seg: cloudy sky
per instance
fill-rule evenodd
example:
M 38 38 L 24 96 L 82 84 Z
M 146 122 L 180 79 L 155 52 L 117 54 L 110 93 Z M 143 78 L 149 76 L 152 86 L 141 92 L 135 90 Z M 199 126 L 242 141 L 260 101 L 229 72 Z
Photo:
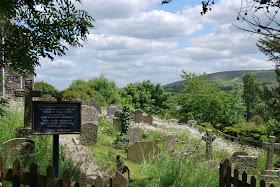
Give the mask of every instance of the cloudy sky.
M 37 76 L 34 80 L 47 82 L 60 90 L 67 88 L 72 80 L 80 78 L 86 80 L 90 78 L 97 77 L 104 73 L 107 78 L 116 82 L 118 87 L 123 87 L 130 83 L 149 79 L 155 83 L 161 83 L 162 85 L 181 80 L 182 70 L 199 74 L 206 72 L 207 74 L 221 71 L 259 69 L 274 69 L 273 63 L 266 61 L 266 57 L 255 47 L 259 36 L 248 33 L 238 29 L 233 24 L 241 26 L 246 24 L 238 20 L 236 11 L 240 5 L 240 0 L 223 0 L 217 1 L 211 12 L 201 16 L 201 0 L 174 0 L 170 3 L 162 5 L 160 0 L 120 0 L 116 1 L 106 0 L 82 0 L 82 4 L 78 8 L 87 10 L 95 20 L 94 24 L 95 28 L 91 32 L 83 48 L 70 48 L 66 55 L 53 61 L 46 59 L 41 59 L 41 67 L 36 69 Z

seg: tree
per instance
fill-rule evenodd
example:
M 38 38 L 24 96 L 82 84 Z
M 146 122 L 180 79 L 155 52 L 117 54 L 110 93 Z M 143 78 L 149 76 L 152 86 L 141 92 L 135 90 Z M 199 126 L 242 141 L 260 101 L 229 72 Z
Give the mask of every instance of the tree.
M 0 4 L 0 28 L 1 26 L 0 38 L 5 40 L 3 41 L 1 47 L 1 52 L 4 58 L 0 58 L 0 67 L 7 65 L 13 70 L 23 75 L 27 73 L 35 74 L 34 69 L 35 67 L 40 65 L 39 59 L 47 57 L 54 61 L 53 55 L 63 56 L 69 45 L 70 46 L 77 47 L 82 45 L 85 40 L 90 28 L 94 28 L 91 22 L 95 20 L 84 10 L 77 10 L 74 5 L 74 3 L 81 3 L 80 0 L 24 0 L 20 1 L 16 0 L 2 0 Z
M 215 87 L 209 87 L 207 83 L 203 81 L 207 77 L 205 73 L 203 75 L 187 74 L 184 70 L 181 76 L 185 81 L 184 86 L 183 84 L 184 90 L 180 93 L 180 97 L 179 101 L 182 106 L 179 116 L 180 121 L 185 122 L 189 120 L 196 120 L 200 123 L 204 122 L 208 122 L 215 126 L 219 123 L 229 125 L 237 123 L 243 120 L 244 106 L 240 94 L 240 92 L 236 89 L 233 90 L 233 94 L 228 92 L 221 91 L 221 90 Z
M 126 95 L 127 100 L 132 103 L 128 104 L 132 104 L 135 109 L 141 109 L 146 112 L 150 114 L 156 113 L 157 114 L 162 114 L 164 113 L 164 109 L 168 109 L 170 107 L 169 106 L 166 102 L 170 96 L 168 93 L 165 93 L 163 88 L 162 88 L 160 83 L 159 83 L 155 85 L 149 80 L 145 80 L 141 82 L 131 83 L 124 87 L 124 91 L 127 93 L 121 95 Z
M 117 87 L 115 82 L 114 81 L 110 81 L 103 75 L 105 74 L 102 74 L 98 77 L 91 78 L 87 81 L 83 80 L 84 79 L 79 79 L 73 80 L 70 86 L 81 85 L 86 85 L 92 88 L 96 91 L 97 91 L 105 98 L 107 103 L 109 104 L 113 104 L 117 102 L 118 98 L 118 87 Z
M 248 121 L 252 116 L 252 110 L 257 103 L 256 102 L 259 98 L 260 92 L 259 85 L 256 81 L 256 76 L 252 74 L 248 73 L 243 76 L 243 86 L 244 84 L 243 96 L 246 106 L 246 117 Z

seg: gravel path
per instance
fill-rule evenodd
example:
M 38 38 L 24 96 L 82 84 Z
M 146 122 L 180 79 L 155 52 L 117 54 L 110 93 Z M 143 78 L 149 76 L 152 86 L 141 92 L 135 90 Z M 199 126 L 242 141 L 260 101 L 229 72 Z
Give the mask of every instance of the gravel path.
M 97 162 L 95 158 L 89 149 L 85 146 L 79 144 L 77 145 L 73 142 L 73 138 L 79 136 L 77 135 L 60 135 L 59 138 L 59 142 L 67 156 L 72 160 L 75 166 L 80 165 L 80 169 L 82 173 L 85 173 L 88 177 L 89 178 L 95 180 L 99 175 L 103 180 L 107 180 L 109 179 L 109 175 L 103 171 L 102 171 L 101 167 L 97 164 Z

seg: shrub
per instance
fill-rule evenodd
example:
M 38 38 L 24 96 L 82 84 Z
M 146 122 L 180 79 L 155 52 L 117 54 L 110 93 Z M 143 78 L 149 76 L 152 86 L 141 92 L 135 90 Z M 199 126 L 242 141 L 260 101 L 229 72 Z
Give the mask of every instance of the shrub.
M 82 99 L 88 102 L 89 103 L 91 97 L 95 99 L 98 104 L 104 107 L 107 106 L 107 103 L 103 96 L 98 92 L 88 86 L 84 85 L 78 85 L 74 86 L 71 86 L 67 89 L 62 91 L 61 98 L 59 99 L 64 100 L 70 100 L 70 101 L 74 100 L 78 98 Z
M 35 82 L 34 85 L 34 89 L 37 90 L 41 90 L 43 95 L 44 94 L 50 95 L 56 98 L 58 98 L 60 93 L 55 87 L 49 84 L 42 81 L 40 82 Z

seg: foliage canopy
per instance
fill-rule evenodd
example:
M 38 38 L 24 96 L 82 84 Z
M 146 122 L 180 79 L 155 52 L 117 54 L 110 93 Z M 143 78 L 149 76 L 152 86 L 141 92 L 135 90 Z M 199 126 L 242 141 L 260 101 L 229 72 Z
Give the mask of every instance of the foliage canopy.
M 81 3 L 81 0 L 26 0 L 22 1 L 14 0 L 2 0 L 0 4 L 0 26 L 1 30 L 0 34 L 0 38 L 3 39 L 1 47 L 1 52 L 4 56 L 4 58 L 0 58 L 0 67 L 3 67 L 9 64 L 9 67 L 20 74 L 25 75 L 26 73 L 35 74 L 34 69 L 35 67 L 40 65 L 39 61 L 41 57 L 45 58 L 46 57 L 54 60 L 53 55 L 64 56 L 68 46 L 74 46 L 72 47 L 82 46 L 82 42 L 85 40 L 90 28 L 94 28 L 91 22 L 95 20 L 84 10 L 77 10 L 74 5 L 74 3 Z

